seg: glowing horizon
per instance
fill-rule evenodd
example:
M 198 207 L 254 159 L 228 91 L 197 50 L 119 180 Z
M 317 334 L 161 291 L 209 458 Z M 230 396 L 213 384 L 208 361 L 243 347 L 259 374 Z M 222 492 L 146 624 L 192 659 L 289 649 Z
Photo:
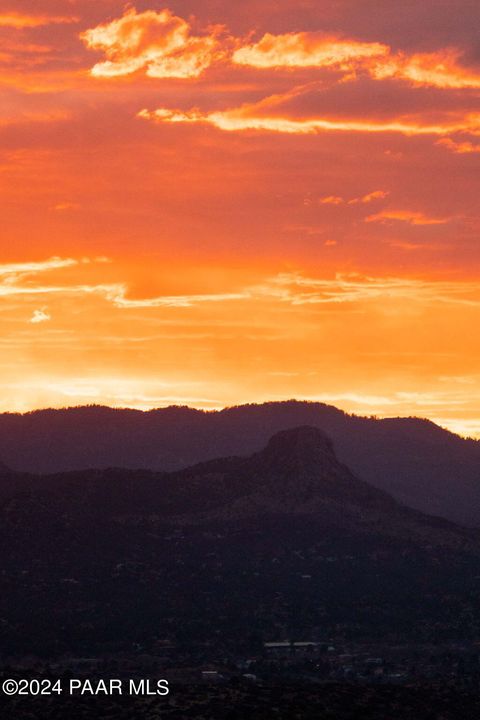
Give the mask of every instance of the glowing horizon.
M 352 0 L 264 3 L 251 0 L 236 6 L 176 0 L 164 5 L 141 0 L 126 9 L 121 1 L 27 0 L 21 5 L 5 0 L 0 11 L 0 187 L 3 199 L 0 268 L 0 412 L 90 404 L 147 409 L 174 404 L 210 409 L 274 400 L 319 400 L 359 415 L 426 417 L 457 433 L 480 438 L 480 341 L 474 332 L 480 321 L 479 176 L 480 148 L 480 66 L 474 32 L 480 13 L 468 3 L 427 1 L 405 12 L 392 0 L 361 6 Z

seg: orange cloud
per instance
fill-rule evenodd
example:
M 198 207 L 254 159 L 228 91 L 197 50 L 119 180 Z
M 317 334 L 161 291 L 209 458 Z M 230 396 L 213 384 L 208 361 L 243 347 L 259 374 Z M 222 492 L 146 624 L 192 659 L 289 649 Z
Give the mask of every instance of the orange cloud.
M 4 13 L 0 13 L 0 27 L 7 27 L 16 29 L 33 28 L 54 24 L 63 24 L 78 23 L 78 17 L 66 16 L 50 16 L 26 15 L 21 13 L 11 12 Z
M 470 115 L 461 118 L 456 122 L 446 121 L 435 124 L 423 123 L 420 117 L 417 121 L 403 118 L 383 121 L 372 119 L 371 120 L 316 118 L 301 119 L 261 115 L 263 108 L 259 105 L 246 105 L 240 108 L 219 112 L 203 113 L 197 110 L 185 111 L 162 108 L 152 111 L 145 109 L 138 113 L 138 117 L 158 122 L 173 123 L 206 124 L 211 125 L 223 131 L 236 132 L 247 130 L 255 130 L 291 134 L 315 134 L 323 132 L 393 133 L 398 133 L 409 136 L 422 135 L 446 135 L 458 132 L 467 132 L 480 134 L 480 116 Z
M 52 207 L 51 209 L 57 212 L 63 212 L 75 210 L 79 209 L 79 205 L 80 204 L 72 202 L 66 201 L 57 204 L 53 206 Z
M 461 53 L 455 49 L 447 49 L 427 54 L 415 54 L 411 56 L 401 54 L 391 57 L 383 63 L 372 64 L 370 71 L 373 77 L 377 79 L 393 78 L 406 80 L 417 86 L 432 86 L 445 89 L 457 89 L 480 88 L 480 72 L 475 72 L 463 67 L 458 63 Z
M 115 77 L 128 75 L 143 69 L 148 77 L 163 78 L 196 78 L 212 63 L 219 53 L 219 44 L 215 31 L 203 36 L 194 36 L 190 34 L 190 24 L 167 9 L 160 12 L 150 11 L 139 13 L 133 8 L 126 11 L 122 18 L 107 23 L 81 33 L 80 37 L 90 49 L 104 51 L 108 60 L 96 64 L 91 71 L 92 75 L 99 77 Z
M 429 225 L 439 225 L 448 223 L 451 218 L 435 218 L 427 216 L 420 212 L 416 212 L 407 210 L 386 210 L 376 214 L 368 216 L 365 220 L 365 222 L 383 222 L 391 220 L 405 222 L 412 225 L 426 226 Z
M 393 53 L 389 45 L 379 42 L 365 42 L 355 39 L 324 35 L 318 32 L 293 32 L 276 35 L 267 32 L 258 42 L 238 47 L 232 52 L 230 43 L 220 43 L 218 29 L 214 28 L 202 36 L 191 35 L 191 27 L 187 21 L 173 14 L 170 10 L 138 12 L 132 7 L 120 18 L 85 31 L 80 36 L 90 49 L 104 51 L 108 60 L 96 64 L 90 72 L 96 77 L 115 77 L 131 74 L 143 69 L 149 77 L 196 78 L 216 60 L 223 59 L 235 64 L 260 69 L 291 68 L 326 68 L 342 72 L 345 79 L 352 79 L 359 70 L 378 80 L 393 79 L 405 81 L 414 86 L 428 86 L 446 89 L 480 89 L 480 71 L 462 66 L 461 61 L 462 52 L 456 48 L 441 49 L 431 53 Z M 8 15 L 5 22 L 37 22 L 42 19 Z M 69 21 L 59 17 L 56 21 Z
M 259 42 L 237 49 L 233 55 L 233 63 L 260 68 L 277 68 L 281 67 L 300 68 L 305 67 L 336 68 L 350 74 L 358 68 L 366 71 L 374 78 L 380 80 L 390 78 L 405 80 L 416 86 L 430 86 L 447 89 L 480 88 L 480 72 L 463 67 L 459 61 L 462 54 L 457 48 L 442 49 L 432 53 L 421 53 L 410 55 L 403 53 L 393 54 L 389 46 L 378 42 L 364 42 L 333 37 L 327 37 L 315 32 L 300 32 L 280 35 L 265 34 Z
M 390 194 L 386 191 L 378 190 L 379 191 L 374 191 L 363 196 L 359 198 L 355 198 L 349 201 L 349 204 L 356 204 L 360 203 L 363 204 L 367 204 L 376 200 L 384 199 Z
M 248 299 L 250 295 L 248 291 L 237 293 L 200 294 L 190 295 L 163 296 L 148 298 L 133 299 L 127 297 L 127 288 L 123 285 L 118 285 L 111 288 L 107 288 L 106 298 L 114 303 L 116 307 L 125 309 L 171 307 L 172 308 L 186 308 L 191 307 L 200 303 L 220 303 Z
M 470 142 L 457 142 L 449 138 L 442 138 L 444 139 L 438 140 L 436 144 L 441 145 L 445 147 L 451 151 L 458 154 L 471 154 L 480 153 L 480 145 L 476 145 Z
M 327 196 L 320 198 L 320 204 L 327 204 L 338 205 L 347 203 L 348 205 L 363 204 L 367 204 L 376 200 L 385 199 L 389 194 L 387 191 L 377 190 L 360 197 L 347 200 L 339 196 Z
M 389 52 L 389 47 L 379 43 L 369 43 L 323 36 L 318 33 L 303 32 L 279 35 L 265 34 L 259 42 L 237 49 L 233 55 L 233 63 L 261 68 L 290 67 L 327 67 L 338 66 L 343 69 L 348 68 L 355 62 L 384 55 Z
M 345 202 L 343 198 L 338 196 L 328 196 L 320 198 L 320 203 L 323 204 L 339 205 L 344 203 Z

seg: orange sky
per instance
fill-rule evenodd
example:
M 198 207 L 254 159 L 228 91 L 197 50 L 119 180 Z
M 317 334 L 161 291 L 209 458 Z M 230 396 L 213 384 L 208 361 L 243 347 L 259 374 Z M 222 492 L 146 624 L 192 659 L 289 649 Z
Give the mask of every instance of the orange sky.
M 23 411 L 39 407 L 93 403 L 148 408 L 177 403 L 212 409 L 236 403 L 296 397 L 324 401 L 361 414 L 427 416 L 459 433 L 480 436 L 479 237 L 480 99 L 479 4 L 466 0 L 411 0 L 257 0 L 154 3 L 142 0 L 130 5 L 114 0 L 0 0 L 0 184 L 2 208 L 0 274 L 0 410 Z

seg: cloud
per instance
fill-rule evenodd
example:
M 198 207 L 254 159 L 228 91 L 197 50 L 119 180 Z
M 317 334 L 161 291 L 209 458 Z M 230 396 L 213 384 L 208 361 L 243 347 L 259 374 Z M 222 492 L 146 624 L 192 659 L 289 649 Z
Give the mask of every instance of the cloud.
M 91 71 L 92 75 L 99 77 L 118 77 L 144 70 L 147 76 L 157 78 L 196 78 L 216 59 L 220 51 L 216 28 L 212 29 L 208 35 L 196 36 L 190 34 L 190 24 L 167 9 L 158 12 L 150 11 L 139 13 L 133 8 L 126 11 L 121 18 L 85 31 L 80 36 L 89 49 L 104 51 L 108 60 L 96 64 Z
M 90 72 L 97 77 L 118 77 L 144 70 L 149 77 L 164 78 L 196 78 L 214 62 L 221 60 L 232 65 L 248 67 L 260 70 L 285 68 L 291 70 L 312 69 L 325 69 L 341 74 L 341 81 L 356 79 L 361 74 L 379 81 L 390 80 L 402 81 L 414 87 L 433 87 L 441 89 L 480 89 L 480 70 L 462 65 L 462 51 L 456 47 L 441 48 L 429 53 L 394 52 L 389 45 L 378 41 L 365 41 L 339 35 L 327 35 L 317 31 L 291 32 L 280 34 L 265 33 L 258 41 L 245 45 L 241 39 L 226 36 L 224 27 L 211 27 L 202 35 L 192 35 L 190 23 L 168 10 L 139 12 L 134 8 L 128 8 L 122 17 L 84 31 L 79 35 L 89 49 L 104 51 L 107 59 L 96 64 Z M 6 13 L 4 22 L 22 26 L 41 23 L 45 19 Z M 50 18 L 50 22 L 67 22 L 76 20 L 67 18 Z
M 409 56 L 401 53 L 391 57 L 383 63 L 373 64 L 370 68 L 370 72 L 373 77 L 380 80 L 392 78 L 407 81 L 416 86 L 431 86 L 443 89 L 473 89 L 480 88 L 480 72 L 468 69 L 461 66 L 458 61 L 462 53 L 456 49 L 446 49 L 427 54 L 416 54 Z
M 284 273 L 269 279 L 268 283 L 258 288 L 257 292 L 266 294 L 293 305 L 362 303 L 381 300 L 406 300 L 428 304 L 443 304 L 462 305 L 476 307 L 480 307 L 480 289 L 477 282 L 461 281 L 424 280 L 412 278 L 367 276 L 356 273 L 338 273 L 332 278 L 315 278 L 304 276 L 300 273 Z
M 38 275 L 43 275 L 51 272 L 64 270 L 83 265 L 88 265 L 92 263 L 102 263 L 109 262 L 107 258 L 84 258 L 78 259 L 53 257 L 43 261 L 35 261 L 0 264 L 0 298 L 5 298 L 17 296 L 37 296 L 57 294 L 84 294 L 99 293 L 107 296 L 112 290 L 118 290 L 119 285 L 82 285 L 74 284 L 59 285 L 43 281 L 42 283 L 38 283 Z
M 480 115 L 471 114 L 459 116 L 457 120 L 447 119 L 433 123 L 417 118 L 401 118 L 391 120 L 367 119 L 314 117 L 302 118 L 265 114 L 265 103 L 263 102 L 224 111 L 204 113 L 196 109 L 185 111 L 175 109 L 161 108 L 151 111 L 144 109 L 137 114 L 139 118 L 164 123 L 206 124 L 226 132 L 257 131 L 276 133 L 308 135 L 329 132 L 371 133 L 375 134 L 396 133 L 408 136 L 436 135 L 440 136 L 463 132 L 480 134 Z
M 37 261 L 13 263 L 8 263 L 0 264 L 0 278 L 8 277 L 8 282 L 16 281 L 18 278 L 22 278 L 34 274 L 71 267 L 78 264 L 79 261 L 71 258 L 61 258 L 55 256 L 44 261 Z
M 51 207 L 51 209 L 57 212 L 63 212 L 80 209 L 80 205 L 76 203 L 72 202 L 65 201 L 57 204 Z
M 358 198 L 354 198 L 348 201 L 348 204 L 356 204 L 360 203 L 363 204 L 367 204 L 377 200 L 385 199 L 389 195 L 388 191 L 378 190 L 369 193 L 363 196 Z
M 450 138 L 443 138 L 438 140 L 436 144 L 440 145 L 445 147 L 452 152 L 459 154 L 473 154 L 480 153 L 480 145 L 476 145 L 472 143 L 467 141 L 463 142 L 457 142 Z
M 79 22 L 78 17 L 68 16 L 29 15 L 15 12 L 5 12 L 0 14 L 0 27 L 5 27 L 17 29 L 33 28 L 55 24 L 70 24 Z
M 36 276 L 46 272 L 62 270 L 76 266 L 109 263 L 109 259 L 104 257 L 75 259 L 54 257 L 44 261 L 36 262 L 13 263 L 0 265 L 0 298 L 17 296 L 68 295 L 100 295 L 117 308 L 124 309 L 153 308 L 167 307 L 174 308 L 186 308 L 205 303 L 225 302 L 248 299 L 250 296 L 247 290 L 237 293 L 200 294 L 182 295 L 164 295 L 145 298 L 134 298 L 128 297 L 128 286 L 123 283 L 100 284 L 76 283 L 71 284 L 41 283 L 36 282 Z M 35 310 L 33 322 L 40 322 L 44 319 L 41 311 Z
M 363 196 L 348 200 L 340 196 L 331 195 L 320 198 L 320 204 L 342 205 L 343 204 L 353 205 L 358 204 L 367 204 L 377 200 L 385 199 L 389 194 L 389 192 L 381 190 L 373 191 Z
M 290 304 L 294 306 L 318 304 L 346 304 L 385 300 L 407 300 L 430 304 L 442 303 L 458 305 L 480 306 L 480 291 L 478 283 L 466 281 L 438 281 L 393 277 L 372 277 L 354 273 L 338 273 L 332 278 L 313 278 L 297 273 L 283 273 L 267 279 L 259 285 L 246 287 L 235 293 L 202 294 L 178 296 L 163 296 L 141 299 L 132 299 L 128 297 L 128 287 L 124 285 L 99 287 L 95 290 L 104 295 L 107 300 L 120 309 L 156 308 L 160 307 L 181 308 L 191 307 L 201 303 L 232 302 L 249 302 L 270 301 Z
M 394 54 L 388 45 L 377 42 L 366 42 L 338 37 L 326 37 L 316 32 L 294 32 L 280 35 L 265 34 L 257 43 L 238 48 L 233 55 L 233 63 L 259 68 L 331 68 L 342 71 L 348 80 L 355 76 L 357 70 L 362 70 L 378 80 L 393 79 L 403 80 L 414 86 L 429 86 L 445 89 L 474 89 L 480 87 L 480 72 L 463 66 L 460 62 L 463 53 L 457 48 L 441 49 L 435 52 L 411 54 L 400 52 Z
M 320 198 L 320 203 L 322 204 L 339 205 L 344 203 L 346 201 L 342 198 L 343 197 L 330 195 L 331 196 L 327 196 Z
M 405 210 L 386 210 L 366 217 L 364 222 L 379 222 L 398 221 L 407 223 L 411 225 L 419 226 L 438 225 L 442 225 L 448 223 L 452 218 L 438 218 L 430 217 L 420 212 Z
M 427 303 L 446 303 L 480 307 L 480 291 L 478 283 L 466 281 L 434 281 L 395 277 L 374 277 L 351 273 L 339 273 L 329 278 L 312 278 L 298 273 L 284 273 L 268 278 L 258 285 L 241 287 L 237 292 L 200 293 L 179 295 L 157 295 L 141 298 L 130 297 L 127 283 L 118 282 L 106 284 L 70 283 L 55 284 L 37 283 L 34 276 L 39 273 L 78 266 L 88 267 L 91 261 L 54 258 L 47 261 L 32 263 L 19 263 L 0 266 L 0 297 L 60 295 L 66 296 L 97 295 L 119 310 L 165 308 L 178 309 L 191 308 L 202 304 L 235 302 L 256 303 L 263 301 L 278 303 L 287 303 L 293 306 L 316 304 L 331 304 L 360 303 L 382 299 L 397 300 L 412 300 Z M 40 313 L 47 313 L 43 310 L 34 312 L 34 316 L 40 318 Z
M 17 282 L 0 284 L 0 297 L 29 296 L 35 297 L 46 295 L 71 295 L 75 296 L 82 295 L 102 295 L 108 299 L 112 299 L 122 286 L 101 284 L 97 285 L 79 284 L 63 285 L 49 284 L 38 284 L 34 283 L 24 284 Z
M 188 308 L 205 303 L 220 303 L 250 299 L 252 295 L 247 291 L 236 293 L 231 293 L 153 296 L 145 298 L 132 298 L 128 296 L 128 286 L 123 283 L 101 284 L 38 284 L 34 283 L 22 284 L 18 277 L 15 282 L 0 283 L 0 297 L 56 295 L 98 295 L 103 297 L 114 306 L 120 309 L 177 308 Z
M 235 51 L 232 58 L 234 63 L 260 68 L 299 67 L 315 67 L 319 68 L 337 66 L 343 69 L 351 68 L 354 63 L 369 58 L 387 55 L 389 47 L 380 43 L 369 43 L 333 37 L 326 37 L 319 33 L 309 32 L 299 32 L 280 35 L 265 34 L 261 40 L 254 44 L 242 47 Z
M 239 293 L 200 294 L 171 296 L 163 296 L 140 299 L 132 299 L 127 297 L 127 288 L 123 285 L 113 287 L 107 294 L 108 299 L 112 301 L 115 306 L 119 308 L 153 308 L 160 307 L 183 308 L 191 307 L 200 303 L 212 303 L 233 301 L 249 299 L 250 295 L 247 291 Z
M 45 322 L 51 320 L 51 316 L 44 308 L 39 310 L 34 310 L 33 314 L 29 322 L 33 324 L 37 324 Z

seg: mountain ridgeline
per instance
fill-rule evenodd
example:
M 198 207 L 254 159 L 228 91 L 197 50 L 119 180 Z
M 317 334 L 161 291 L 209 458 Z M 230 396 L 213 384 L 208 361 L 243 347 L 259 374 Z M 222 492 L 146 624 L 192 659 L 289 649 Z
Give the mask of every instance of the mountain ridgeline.
M 184 407 L 173 407 L 146 412 L 93 407 L 38 411 L 24 415 L 0 414 L 0 457 L 7 466 L 19 472 L 46 473 L 113 467 L 159 471 L 173 471 L 218 457 L 241 456 L 259 451 L 275 433 L 294 427 L 307 425 L 321 429 L 332 439 L 337 455 L 357 476 L 392 495 L 401 502 L 429 514 L 438 515 L 468 526 L 480 526 L 480 441 L 460 438 L 428 421 L 415 418 L 374 419 L 350 415 L 325 404 L 291 401 L 237 407 L 215 412 L 204 412 Z M 6 478 L 9 473 L 4 466 L 0 474 Z

